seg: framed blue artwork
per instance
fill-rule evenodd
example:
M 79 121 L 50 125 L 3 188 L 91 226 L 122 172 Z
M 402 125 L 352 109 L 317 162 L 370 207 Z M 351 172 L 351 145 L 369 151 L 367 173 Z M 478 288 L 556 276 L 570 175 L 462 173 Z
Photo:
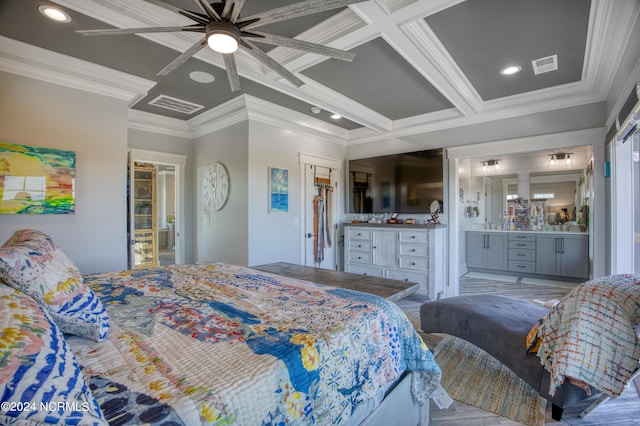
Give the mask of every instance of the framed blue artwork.
M 269 180 L 270 184 L 269 197 L 269 213 L 287 213 L 289 208 L 288 189 L 288 170 L 279 168 L 273 168 L 269 167 Z

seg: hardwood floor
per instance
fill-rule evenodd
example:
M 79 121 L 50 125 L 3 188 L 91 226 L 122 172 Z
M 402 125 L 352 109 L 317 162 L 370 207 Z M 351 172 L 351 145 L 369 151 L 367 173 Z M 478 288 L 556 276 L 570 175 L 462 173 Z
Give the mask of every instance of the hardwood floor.
M 460 295 L 469 294 L 486 293 L 507 295 L 528 300 L 538 299 L 543 300 L 560 299 L 578 284 L 576 283 L 506 276 L 492 275 L 471 272 L 460 278 Z M 584 418 L 578 416 L 590 403 L 565 409 L 561 422 L 552 419 L 550 403 L 547 408 L 545 421 L 547 425 L 593 426 L 600 425 L 640 425 L 640 393 L 631 382 L 621 396 L 601 405 Z M 492 426 L 518 425 L 520 423 L 455 401 L 447 410 L 440 410 L 431 401 L 431 426 L 465 426 L 469 425 Z M 426 298 L 415 293 L 397 302 L 402 309 L 415 315 Z M 435 348 L 441 337 L 433 334 L 422 334 L 429 348 Z

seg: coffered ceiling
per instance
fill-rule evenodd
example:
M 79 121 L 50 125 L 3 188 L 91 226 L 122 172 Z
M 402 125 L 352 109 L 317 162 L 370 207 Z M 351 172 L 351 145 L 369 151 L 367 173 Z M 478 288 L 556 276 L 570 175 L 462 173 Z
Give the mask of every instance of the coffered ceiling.
M 354 62 L 345 62 L 281 47 L 259 46 L 306 83 L 297 88 L 241 51 L 236 56 L 242 91 L 231 92 L 221 55 L 205 48 L 168 76 L 155 75 L 200 37 L 192 33 L 162 33 L 85 37 L 75 30 L 161 26 L 177 26 L 194 23 L 169 10 L 141 0 L 1 0 L 0 11 L 0 70 L 16 70 L 7 63 L 40 61 L 40 66 L 61 70 L 76 70 L 76 64 L 93 64 L 131 76 L 128 86 L 139 86 L 140 95 L 131 100 L 131 109 L 192 123 L 221 115 L 241 99 L 242 107 L 318 130 L 350 144 L 392 137 L 411 137 L 432 131 L 603 101 L 606 97 L 639 12 L 639 2 L 632 0 L 473 0 L 367 0 L 343 8 L 268 25 L 260 30 L 355 52 Z M 203 107 L 188 115 L 148 104 L 160 94 Z M 242 13 L 247 15 L 299 2 L 300 0 L 246 0 Z M 71 22 L 63 24 L 50 21 L 37 11 L 41 4 L 57 4 L 71 16 Z M 532 61 L 555 56 L 558 69 L 535 75 Z M 198 11 L 194 0 L 163 0 L 173 6 Z M 194 70 L 213 76 L 213 82 L 199 83 L 188 77 Z M 520 73 L 502 76 L 500 70 L 509 65 L 521 66 Z M 82 77 L 89 82 L 101 79 L 89 65 Z M 46 60 L 34 46 L 53 53 Z M 330 119 L 332 112 L 343 116 L 339 120 Z M 311 107 L 320 107 L 321 113 L 314 114 Z M 115 84 L 98 80 L 95 84 Z

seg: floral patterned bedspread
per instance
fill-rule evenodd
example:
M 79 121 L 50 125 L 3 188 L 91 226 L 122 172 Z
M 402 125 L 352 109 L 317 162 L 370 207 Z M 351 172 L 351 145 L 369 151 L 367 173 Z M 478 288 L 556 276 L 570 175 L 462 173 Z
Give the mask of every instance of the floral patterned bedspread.
M 368 400 L 407 370 L 413 371 L 412 391 L 419 402 L 425 403 L 439 382 L 441 372 L 431 353 L 398 306 L 380 297 L 283 277 L 246 268 L 218 263 L 197 265 L 174 265 L 151 269 L 90 275 L 85 277 L 88 285 L 99 295 L 110 316 L 111 328 L 106 339 L 99 343 L 72 337 L 68 340 L 108 421 L 113 424 L 236 424 L 240 425 L 303 424 L 345 424 L 358 404 Z

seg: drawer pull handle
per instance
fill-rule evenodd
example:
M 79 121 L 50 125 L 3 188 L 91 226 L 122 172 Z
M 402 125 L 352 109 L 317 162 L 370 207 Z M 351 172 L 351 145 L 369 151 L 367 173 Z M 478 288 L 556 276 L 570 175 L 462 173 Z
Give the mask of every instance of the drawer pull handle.
M 414 235 L 412 235 L 411 238 L 414 239 L 417 237 Z
M 359 248 L 363 246 L 360 244 L 356 247 L 360 247 Z
M 415 266 L 417 264 L 415 262 L 411 262 L 410 264 L 411 266 Z
M 416 252 L 416 250 L 414 249 L 412 249 L 411 252 Z

